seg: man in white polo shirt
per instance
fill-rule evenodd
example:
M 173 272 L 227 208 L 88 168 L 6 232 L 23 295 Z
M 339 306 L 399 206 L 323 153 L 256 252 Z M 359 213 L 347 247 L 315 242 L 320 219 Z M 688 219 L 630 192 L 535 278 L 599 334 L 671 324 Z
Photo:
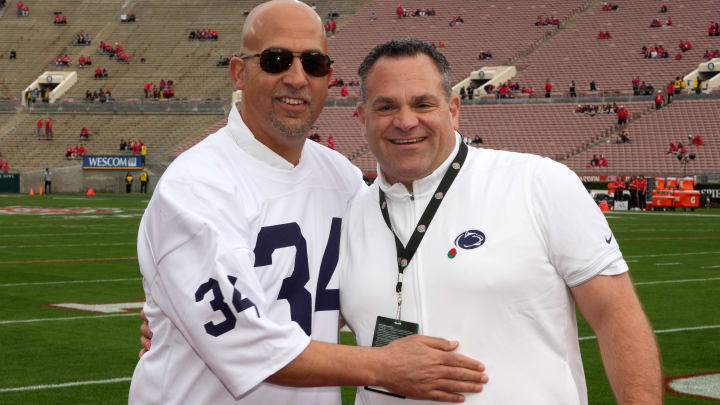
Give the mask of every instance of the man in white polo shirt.
M 457 95 L 451 95 L 447 60 L 429 44 L 414 40 L 398 40 L 377 46 L 359 68 L 364 96 L 358 110 L 364 134 L 379 164 L 378 179 L 369 190 L 356 197 L 343 225 L 340 270 L 340 310 L 362 346 L 388 342 L 387 332 L 395 328 L 398 335 L 414 330 L 422 334 L 441 335 L 462 341 L 461 352 L 484 362 L 491 379 L 481 393 L 467 395 L 467 403 L 502 405 L 529 404 L 588 404 L 588 399 L 578 341 L 575 302 L 597 335 L 605 369 L 619 404 L 661 404 L 661 371 L 656 341 L 627 274 L 628 267 L 605 219 L 574 173 L 562 164 L 533 155 L 469 148 L 463 144 L 457 131 L 460 103 Z M 408 402 L 368 387 L 359 389 L 356 404 L 372 405 Z

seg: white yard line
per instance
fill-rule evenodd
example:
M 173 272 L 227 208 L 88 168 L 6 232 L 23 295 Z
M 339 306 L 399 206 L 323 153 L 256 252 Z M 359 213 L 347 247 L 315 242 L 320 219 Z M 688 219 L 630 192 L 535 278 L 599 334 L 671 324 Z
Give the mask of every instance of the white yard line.
M 82 247 L 113 246 L 117 246 L 136 245 L 136 242 L 123 242 L 119 243 L 98 243 L 92 244 L 88 243 L 72 244 L 60 244 L 50 245 L 46 244 L 36 245 L 29 245 L 7 246 L 0 246 L 0 249 L 6 249 L 29 248 L 36 248 L 59 247 Z
M 653 265 L 660 266 L 666 266 L 682 264 L 679 262 L 666 262 L 664 263 L 656 263 Z
M 720 251 L 705 251 L 701 252 L 695 252 L 673 253 L 655 254 L 643 255 L 639 255 L 623 256 L 626 258 L 638 258 L 661 257 L 684 256 L 706 255 L 711 254 L 716 254 L 720 255 Z
M 714 265 L 710 266 L 700 266 L 701 269 L 709 269 L 720 268 L 720 265 Z
M 714 278 L 707 278 L 693 279 L 671 280 L 656 281 L 644 282 L 640 282 L 632 283 L 635 285 L 651 285 L 658 284 L 681 283 L 692 282 L 711 281 L 715 281 L 720 280 L 720 277 L 716 277 Z
M 9 287 L 28 286 L 43 285 L 66 284 L 96 283 L 120 282 L 129 281 L 135 281 L 142 280 L 142 278 L 123 278 L 119 279 L 113 279 L 91 280 L 71 280 L 65 281 L 43 282 L 32 282 L 18 283 L 0 284 L 0 287 Z
M 703 217 L 720 218 L 720 215 L 705 214 L 685 213 L 673 213 L 651 212 L 641 212 L 643 211 L 635 212 L 613 211 L 606 215 L 637 215 L 650 216 L 650 215 L 657 216 L 680 216 Z
M 68 382 L 70 383 L 52 384 L 40 385 L 10 388 L 0 388 L 0 393 L 5 392 L 30 391 L 56 388 L 60 388 L 78 386 L 84 385 L 105 384 L 113 383 L 126 382 L 131 381 L 131 377 L 123 377 L 119 378 L 116 378 L 101 380 L 84 381 Z
M 31 319 L 19 320 L 6 320 L 0 321 L 0 325 L 12 324 L 23 323 L 31 323 L 53 321 L 61 321 L 74 320 L 85 319 L 106 318 L 111 317 L 130 316 L 134 316 L 139 317 L 138 313 L 131 312 L 133 313 L 126 313 L 114 314 L 102 315 L 80 316 L 70 317 L 48 318 Z
M 720 328 L 720 325 L 705 325 L 707 326 L 702 326 L 682 328 L 668 329 L 662 330 L 658 330 L 652 331 L 656 334 L 669 333 L 675 332 L 692 331 L 698 330 L 713 329 Z M 584 337 L 579 337 L 579 341 L 588 340 L 592 340 L 598 338 L 595 336 L 586 336 Z
M 69 233 L 41 233 L 41 232 L 30 234 L 12 234 L 0 235 L 0 238 L 6 238 L 29 237 L 42 237 L 65 236 L 75 236 L 98 235 L 106 235 L 114 236 L 112 235 L 133 234 L 137 234 L 137 231 L 130 231 L 120 232 L 114 231 L 112 232 L 91 232 Z

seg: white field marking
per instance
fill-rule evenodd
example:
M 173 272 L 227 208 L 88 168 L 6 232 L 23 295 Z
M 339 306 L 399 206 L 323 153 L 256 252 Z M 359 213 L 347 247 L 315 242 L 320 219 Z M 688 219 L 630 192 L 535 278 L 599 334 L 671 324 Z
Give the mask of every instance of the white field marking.
M 720 251 L 705 251 L 701 252 L 697 252 L 675 253 L 656 254 L 644 255 L 639 255 L 625 256 L 625 258 L 640 258 L 659 257 L 682 256 L 693 256 L 697 255 L 716 254 L 720 254 Z
M 709 269 L 720 268 L 720 265 L 714 265 L 710 266 L 700 266 L 701 269 Z
M 664 263 L 656 263 L 653 265 L 660 266 L 666 266 L 682 264 L 679 262 L 666 262 Z
M 89 198 L 85 197 L 52 197 L 52 199 L 57 200 L 71 200 L 86 201 L 90 200 Z M 92 201 L 104 201 L 109 199 L 107 198 L 100 198 L 92 197 Z
M 670 388 L 677 392 L 685 394 L 700 396 L 707 398 L 720 399 L 720 373 L 716 373 L 714 374 L 694 376 L 673 379 L 669 384 Z
M 715 281 L 720 280 L 720 277 L 716 277 L 714 278 L 707 278 L 693 279 L 671 280 L 656 281 L 646 282 L 638 282 L 632 284 L 634 285 L 652 285 L 657 284 L 680 283 L 692 282 L 709 281 Z
M 626 260 L 626 263 L 634 263 L 639 262 L 639 260 Z
M 30 323 L 52 321 L 65 321 L 69 320 L 90 319 L 126 316 L 138 316 L 138 313 L 121 313 L 119 314 L 110 314 L 102 315 L 82 316 L 69 317 L 47 318 L 27 319 L 23 320 L 6 320 L 0 321 L 0 325 L 12 324 L 21 323 Z
M 698 330 L 713 329 L 720 328 L 720 325 L 707 325 L 705 326 L 690 327 L 684 328 L 680 328 L 661 330 L 656 330 L 652 331 L 656 334 L 669 333 L 675 332 L 690 331 Z M 586 340 L 592 340 L 598 338 L 595 336 L 587 336 L 583 337 L 580 337 L 577 339 L 581 341 Z
M 28 237 L 43 237 L 66 236 L 74 236 L 97 235 L 109 235 L 111 236 L 115 235 L 130 234 L 137 234 L 137 231 L 127 231 L 125 232 L 93 232 L 71 233 L 43 233 L 39 232 L 34 234 L 12 234 L 0 235 L 0 238 L 5 238 Z
M 119 279 L 114 279 L 92 280 L 74 280 L 66 281 L 44 282 L 32 282 L 18 283 L 0 284 L 0 287 L 12 287 L 27 286 L 44 285 L 67 284 L 95 283 L 119 282 L 128 281 L 135 281 L 142 280 L 142 278 L 123 278 Z
M 47 384 L 41 385 L 20 387 L 8 388 L 0 388 L 0 393 L 6 392 L 29 391 L 47 389 L 68 387 L 85 385 L 104 384 L 124 382 L 131 381 L 132 377 L 123 377 L 119 378 L 115 378 L 102 380 L 84 381 L 79 381 L 66 383 L 56 384 Z
M 623 229 L 617 230 L 620 228 L 615 226 L 616 231 L 623 233 L 631 233 L 652 232 L 675 233 L 712 233 L 716 232 L 716 229 L 702 229 L 698 230 L 680 229 L 660 229 L 652 228 L 640 229 L 636 228 L 628 229 Z
M 124 303 L 93 304 L 79 303 L 57 303 L 49 304 L 50 306 L 58 308 L 71 309 L 87 312 L 105 313 L 105 314 L 129 312 L 136 309 L 140 309 L 144 306 L 145 302 L 128 302 Z
M 617 214 L 622 215 L 641 215 L 646 216 L 650 215 L 657 216 L 676 216 L 674 217 L 681 216 L 702 217 L 706 217 L 719 218 L 720 220 L 720 215 L 705 214 L 683 213 L 672 213 L 650 212 L 627 212 L 615 211 L 611 213 L 613 215 Z
M 84 244 L 60 244 L 50 245 L 46 244 L 36 245 L 29 245 L 7 246 L 0 246 L 0 249 L 4 249 L 8 248 L 12 249 L 21 248 L 36 248 L 59 247 L 85 247 L 108 246 L 119 246 L 136 245 L 136 242 L 125 242 L 121 243 L 106 243 Z

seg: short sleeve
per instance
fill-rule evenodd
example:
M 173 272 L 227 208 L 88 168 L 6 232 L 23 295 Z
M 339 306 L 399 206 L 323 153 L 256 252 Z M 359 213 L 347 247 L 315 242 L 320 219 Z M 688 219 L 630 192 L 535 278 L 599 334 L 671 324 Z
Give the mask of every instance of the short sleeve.
M 195 195 L 207 195 L 211 190 L 202 189 L 201 185 L 184 186 L 177 183 L 169 190 L 166 182 L 156 193 L 142 221 L 138 243 L 138 255 L 143 275 L 149 282 L 152 300 L 160 309 L 158 316 L 165 317 L 181 332 L 185 339 L 171 344 L 188 344 L 233 395 L 239 397 L 296 358 L 309 345 L 310 339 L 296 323 L 289 321 L 285 323 L 275 322 L 267 316 L 269 302 L 254 270 L 253 259 L 247 235 L 242 232 L 230 233 L 226 224 L 233 221 L 216 214 L 226 211 L 221 198 L 215 199 L 214 206 L 198 200 Z
M 564 165 L 546 158 L 538 160 L 531 177 L 530 192 L 531 201 L 540 231 L 545 241 L 547 252 L 551 262 L 569 287 L 577 286 L 600 274 L 619 274 L 628 270 L 615 238 L 604 216 L 576 174 Z

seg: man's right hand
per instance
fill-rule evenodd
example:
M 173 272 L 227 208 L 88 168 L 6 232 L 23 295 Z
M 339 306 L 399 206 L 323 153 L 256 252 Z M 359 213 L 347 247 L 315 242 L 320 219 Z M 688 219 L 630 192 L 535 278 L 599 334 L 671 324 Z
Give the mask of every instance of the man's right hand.
M 458 346 L 458 342 L 453 342 L 440 338 L 418 335 L 412 335 L 395 341 L 381 348 L 384 361 L 380 362 L 378 385 L 383 386 L 396 393 L 415 399 L 426 399 L 449 402 L 463 402 L 465 397 L 458 392 L 474 393 L 482 391 L 484 384 L 488 382 L 488 376 L 484 373 L 485 367 L 481 362 L 460 354 L 452 353 Z
M 141 336 L 140 341 L 142 348 L 137 356 L 140 358 L 150 349 L 152 336 L 153 334 L 149 327 L 148 321 L 143 311 L 141 309 L 140 316 L 143 321 L 140 327 Z

